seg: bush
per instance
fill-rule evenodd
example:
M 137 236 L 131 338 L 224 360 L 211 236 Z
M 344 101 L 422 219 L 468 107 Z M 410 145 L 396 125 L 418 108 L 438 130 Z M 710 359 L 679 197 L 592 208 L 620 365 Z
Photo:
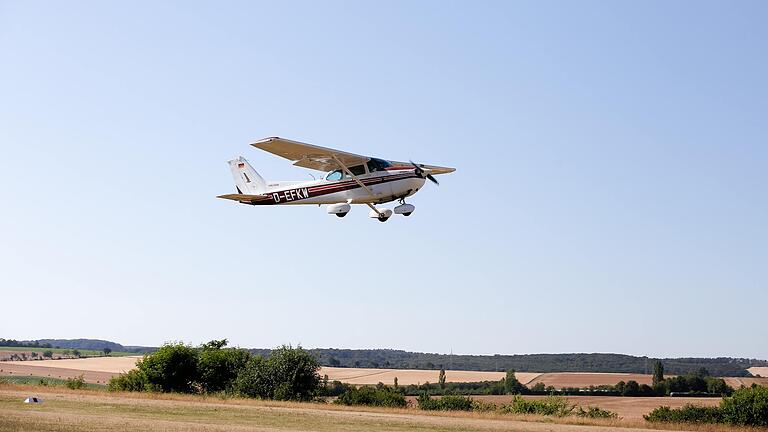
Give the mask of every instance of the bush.
M 651 422 L 704 423 L 723 423 L 722 411 L 717 407 L 703 407 L 688 404 L 681 408 L 674 409 L 664 406 L 654 409 L 650 414 L 643 416 L 646 420 Z
M 499 408 L 495 403 L 482 401 L 483 400 L 472 400 L 472 405 L 471 410 L 478 412 L 491 412 L 495 411 Z
M 149 390 L 149 384 L 145 375 L 137 368 L 126 373 L 124 373 L 110 379 L 108 386 L 108 391 L 144 391 Z
M 723 398 L 719 407 L 704 407 L 689 405 L 676 409 L 672 409 L 668 407 L 661 407 L 654 410 L 643 418 L 649 421 L 656 422 L 716 423 L 723 423 L 750 426 L 768 426 L 768 387 L 755 387 L 749 388 L 743 388 L 734 392 L 732 396 Z
M 388 387 L 376 388 L 368 386 L 363 386 L 358 388 L 350 387 L 336 399 L 335 403 L 345 405 L 359 405 L 389 407 L 407 407 L 407 402 L 403 394 Z
M 750 388 L 743 388 L 735 391 L 732 396 L 723 399 L 720 406 L 724 421 L 731 424 L 755 426 L 768 426 L 768 387 L 762 387 L 754 386 Z
M 226 340 L 221 341 L 213 341 L 207 344 L 203 345 L 199 353 L 197 361 L 197 374 L 200 385 L 203 391 L 208 392 L 217 392 L 231 389 L 239 371 L 243 369 L 250 359 L 252 355 L 246 350 L 242 349 L 224 348 L 226 344 Z M 213 342 L 223 342 L 219 345 Z
M 194 385 L 198 379 L 197 368 L 198 350 L 182 343 L 170 344 L 164 345 L 151 354 L 146 354 L 143 359 L 137 363 L 137 367 L 145 376 L 149 385 L 164 392 L 176 392 L 189 393 L 193 391 Z
M 417 402 L 419 409 L 426 410 L 459 411 L 470 411 L 473 407 L 473 400 L 469 397 L 458 395 L 448 395 L 438 398 L 432 398 L 425 392 L 418 397 Z
M 566 398 L 559 396 L 548 396 L 542 399 L 533 399 L 527 400 L 518 395 L 514 397 L 511 403 L 502 406 L 502 411 L 507 413 L 522 414 L 532 414 L 550 416 L 563 417 L 571 415 L 575 407 L 567 403 Z
M 75 378 L 67 378 L 65 382 L 66 387 L 70 388 L 71 389 L 81 389 L 85 387 L 85 384 L 84 377 L 82 374 Z
M 289 346 L 284 346 L 273 351 L 268 359 L 257 357 L 252 357 L 240 371 L 233 384 L 234 390 L 241 395 L 265 399 L 288 400 L 310 400 L 315 396 L 319 388 L 320 378 L 318 372 L 320 363 L 309 353 L 300 347 L 294 349 Z
M 590 418 L 601 418 L 614 419 L 619 418 L 617 414 L 608 410 L 602 409 L 598 407 L 589 407 L 585 410 L 580 406 L 576 407 L 575 415 L 579 417 Z

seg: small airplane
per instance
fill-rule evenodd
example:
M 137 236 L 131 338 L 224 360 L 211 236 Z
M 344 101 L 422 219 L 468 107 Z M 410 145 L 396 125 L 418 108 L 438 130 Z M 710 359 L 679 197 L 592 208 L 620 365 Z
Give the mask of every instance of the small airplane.
M 323 179 L 308 181 L 265 181 L 242 156 L 228 161 L 237 189 L 238 194 L 225 194 L 217 197 L 251 205 L 266 205 L 327 204 L 327 213 L 343 218 L 351 209 L 351 204 L 364 204 L 371 208 L 369 216 L 385 223 L 392 215 L 393 210 L 375 207 L 375 205 L 398 200 L 400 205 L 394 207 L 394 213 L 409 217 L 416 208 L 404 200 L 421 189 L 427 179 L 439 185 L 434 175 L 454 172 L 455 168 L 384 160 L 289 140 L 277 137 L 271 137 L 254 142 L 252 146 L 293 161 L 296 166 L 327 172 Z

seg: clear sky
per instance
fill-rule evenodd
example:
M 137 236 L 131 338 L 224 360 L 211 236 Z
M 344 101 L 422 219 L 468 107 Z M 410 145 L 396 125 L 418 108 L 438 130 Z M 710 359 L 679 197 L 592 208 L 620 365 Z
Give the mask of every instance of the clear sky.
M 242 347 L 270 347 L 289 342 L 307 347 L 386 348 L 449 353 L 614 352 L 655 356 L 732 356 L 768 358 L 768 83 L 768 5 L 763 1 L 511 2 L 0 2 L 0 337 L 23 339 L 88 337 L 149 346 L 180 339 L 194 344 L 223 337 Z M 279 136 L 378 157 L 458 167 L 436 187 L 429 184 L 410 201 L 418 207 L 413 216 L 378 223 L 360 206 L 341 220 L 315 206 L 258 208 L 214 198 L 235 191 L 225 160 L 241 154 L 267 179 L 310 179 L 310 172 L 247 145 L 265 136 Z

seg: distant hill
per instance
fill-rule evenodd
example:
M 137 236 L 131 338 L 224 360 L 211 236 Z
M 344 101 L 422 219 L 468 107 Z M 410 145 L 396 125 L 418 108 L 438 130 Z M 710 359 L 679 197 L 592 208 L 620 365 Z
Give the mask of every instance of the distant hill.
M 113 351 L 115 351 L 142 353 L 154 351 L 157 348 L 138 346 L 125 346 L 115 342 L 95 339 L 40 339 L 36 341 L 29 341 L 39 343 L 40 345 L 47 344 L 55 348 L 76 349 L 81 349 L 102 350 L 105 348 L 109 348 Z

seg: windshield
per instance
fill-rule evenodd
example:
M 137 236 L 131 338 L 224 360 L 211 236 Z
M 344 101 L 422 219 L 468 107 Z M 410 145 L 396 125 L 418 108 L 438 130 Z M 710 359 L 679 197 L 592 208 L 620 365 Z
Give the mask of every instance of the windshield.
M 326 176 L 326 180 L 333 181 L 341 180 L 343 177 L 341 170 L 336 170 L 331 172 Z

